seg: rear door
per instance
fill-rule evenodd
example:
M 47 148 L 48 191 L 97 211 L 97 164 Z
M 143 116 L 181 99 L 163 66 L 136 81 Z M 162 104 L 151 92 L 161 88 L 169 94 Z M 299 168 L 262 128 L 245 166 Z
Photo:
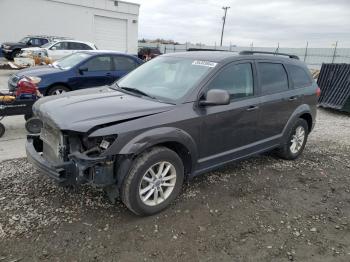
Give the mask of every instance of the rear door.
M 112 84 L 114 82 L 113 73 L 113 66 L 112 59 L 110 55 L 99 55 L 101 56 L 96 56 L 90 59 L 79 67 L 77 74 L 76 80 L 77 86 L 79 89 L 83 88 L 94 87 Z
M 259 124 L 257 130 L 257 137 L 261 140 L 267 140 L 264 142 L 268 143 L 277 139 L 282 132 L 294 110 L 300 102 L 300 96 L 297 96 L 291 86 L 291 82 L 288 76 L 286 68 L 282 62 L 270 61 L 257 61 L 257 68 L 259 83 L 260 99 L 260 103 Z
M 135 69 L 138 65 L 136 62 L 136 61 L 129 57 L 125 56 L 117 55 L 115 55 L 111 57 L 113 57 L 113 61 L 114 67 L 113 76 L 114 80 L 117 80 L 127 74 L 131 71 Z
M 256 128 L 258 121 L 259 105 L 259 98 L 256 94 L 256 84 L 254 80 L 255 70 L 253 61 L 242 61 L 228 64 L 216 74 L 207 87 L 207 90 L 214 89 L 220 89 L 227 90 L 231 96 L 231 101 L 229 105 L 207 106 L 199 109 L 199 113 L 202 117 L 199 169 L 204 169 L 208 166 L 213 165 L 234 159 L 243 154 L 250 154 L 251 146 L 256 140 Z

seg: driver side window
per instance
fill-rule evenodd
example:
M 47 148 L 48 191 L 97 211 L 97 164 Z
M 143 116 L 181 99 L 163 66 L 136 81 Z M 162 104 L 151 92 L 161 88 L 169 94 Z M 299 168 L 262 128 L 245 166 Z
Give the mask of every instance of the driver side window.
M 211 82 L 208 89 L 220 89 L 228 91 L 233 99 L 248 97 L 254 95 L 253 72 L 251 63 L 243 63 L 241 64 L 231 64 L 223 68 L 215 78 Z
M 51 47 L 52 50 L 68 50 L 68 43 L 66 42 L 60 42 L 56 44 Z
M 102 71 L 111 71 L 112 69 L 112 64 L 111 57 L 109 56 L 98 56 L 96 57 L 95 57 L 86 62 L 82 67 L 87 68 L 87 71 L 91 72 Z

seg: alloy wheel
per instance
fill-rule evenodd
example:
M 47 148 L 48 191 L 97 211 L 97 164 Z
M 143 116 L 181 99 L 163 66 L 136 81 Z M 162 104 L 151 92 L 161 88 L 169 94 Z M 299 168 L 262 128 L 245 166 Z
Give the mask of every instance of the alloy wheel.
M 158 205 L 166 200 L 170 196 L 174 189 L 176 181 L 177 176 L 175 167 L 171 163 L 164 161 L 155 164 L 146 171 L 141 180 L 139 188 L 139 195 L 142 202 L 146 205 L 150 206 L 154 206 Z
M 292 137 L 291 141 L 290 150 L 293 154 L 297 154 L 301 149 L 303 145 L 305 138 L 306 133 L 304 127 L 300 126 L 298 126 L 295 131 L 294 135 Z

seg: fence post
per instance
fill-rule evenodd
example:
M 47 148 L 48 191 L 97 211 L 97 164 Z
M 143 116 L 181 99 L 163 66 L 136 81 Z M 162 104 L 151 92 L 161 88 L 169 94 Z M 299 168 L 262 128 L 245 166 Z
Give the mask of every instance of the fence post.
M 306 62 L 307 57 L 308 53 L 307 54 L 308 50 L 308 42 L 307 42 L 305 50 L 304 58 L 304 62 Z
M 336 41 L 334 49 L 334 51 L 332 59 L 332 65 L 334 62 L 336 57 L 336 53 L 338 44 L 338 41 Z
M 176 51 L 175 44 L 173 44 L 173 50 L 175 54 Z
M 280 46 L 279 45 L 279 41 L 275 52 L 276 53 L 280 52 L 279 51 Z
M 167 46 L 165 44 L 164 50 L 164 54 L 168 53 L 167 52 Z

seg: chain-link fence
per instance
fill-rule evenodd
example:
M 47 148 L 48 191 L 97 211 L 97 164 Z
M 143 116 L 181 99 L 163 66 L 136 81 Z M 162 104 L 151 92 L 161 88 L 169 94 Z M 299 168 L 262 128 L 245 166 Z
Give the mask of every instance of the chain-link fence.
M 255 47 L 251 46 L 247 47 L 227 46 L 220 47 L 216 46 L 198 45 L 187 44 L 177 45 L 172 45 L 152 43 L 139 43 L 139 47 L 158 47 L 162 53 L 182 52 L 188 50 L 189 48 L 206 49 L 213 49 L 229 51 L 234 52 L 239 52 L 245 50 L 276 52 L 286 53 L 296 55 L 310 67 L 316 69 L 321 67 L 322 63 L 350 63 L 350 48 L 337 48 L 337 45 L 333 48 L 310 48 L 307 46 L 304 48 L 263 47 Z

